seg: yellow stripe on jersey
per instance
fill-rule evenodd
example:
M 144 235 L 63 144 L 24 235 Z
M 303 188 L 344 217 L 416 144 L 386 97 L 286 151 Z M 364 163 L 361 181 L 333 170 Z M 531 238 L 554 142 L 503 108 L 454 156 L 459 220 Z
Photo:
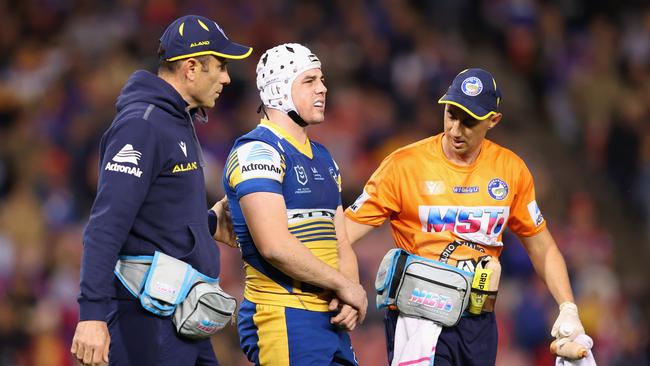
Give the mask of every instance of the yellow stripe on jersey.
M 229 156 L 226 171 L 226 178 L 227 176 L 230 187 L 234 188 L 241 180 L 241 172 L 239 168 L 239 164 L 237 152 L 233 151 Z
M 270 129 L 277 135 L 285 139 L 286 140 L 301 153 L 306 156 L 310 159 L 313 159 L 313 153 L 310 140 L 307 137 L 304 143 L 299 142 L 288 133 L 281 127 L 271 121 L 265 119 L 261 119 L 260 125 Z
M 308 310 L 322 312 L 328 311 L 328 305 L 333 295 L 330 291 L 326 291 L 316 294 L 309 292 L 302 292 L 294 282 L 293 292 L 289 293 L 285 288 L 247 263 L 245 261 L 244 266 L 246 276 L 244 297 L 248 300 L 257 304 L 271 304 Z
M 285 309 L 279 306 L 256 304 L 256 310 L 252 320 L 257 328 L 259 355 L 259 361 L 261 365 L 285 366 L 289 366 L 290 362 L 289 356 L 288 333 L 286 323 Z

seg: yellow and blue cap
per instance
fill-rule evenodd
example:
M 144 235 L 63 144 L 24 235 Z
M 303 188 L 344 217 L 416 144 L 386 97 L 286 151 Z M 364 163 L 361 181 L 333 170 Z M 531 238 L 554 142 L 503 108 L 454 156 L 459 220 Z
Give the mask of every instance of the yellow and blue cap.
M 438 101 L 439 104 L 452 104 L 462 109 L 475 119 L 479 120 L 483 120 L 497 113 L 499 105 L 501 101 L 501 93 L 494 78 L 488 71 L 478 68 L 471 68 L 462 71 L 456 76 L 445 94 Z
M 233 42 L 227 37 L 222 29 L 216 22 L 205 17 L 194 15 L 187 15 L 177 19 L 172 23 L 167 28 L 160 39 L 160 42 L 164 50 L 162 58 L 166 61 L 174 61 L 186 58 L 207 55 L 211 55 L 231 59 L 242 59 L 247 57 L 252 53 L 252 48 Z

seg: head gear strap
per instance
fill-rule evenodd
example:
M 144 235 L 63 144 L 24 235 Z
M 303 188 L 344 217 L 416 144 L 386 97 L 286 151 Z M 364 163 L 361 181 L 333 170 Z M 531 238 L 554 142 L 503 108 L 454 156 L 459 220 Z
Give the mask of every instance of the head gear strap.
M 287 114 L 299 125 L 303 127 L 307 124 L 299 115 L 292 99 L 291 90 L 292 85 L 296 77 L 305 71 L 316 68 L 320 68 L 321 64 L 319 60 L 308 48 L 296 43 L 287 43 L 272 48 L 266 51 L 259 60 L 256 70 L 257 76 L 256 81 L 262 102 L 265 107 L 280 110 Z

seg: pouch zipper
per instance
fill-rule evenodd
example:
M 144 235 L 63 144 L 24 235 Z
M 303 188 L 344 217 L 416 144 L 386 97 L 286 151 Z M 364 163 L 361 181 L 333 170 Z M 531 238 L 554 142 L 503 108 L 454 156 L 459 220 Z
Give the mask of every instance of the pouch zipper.
M 200 300 L 199 299 L 198 303 L 203 305 L 208 308 L 222 315 L 227 316 L 232 316 L 232 314 L 215 308 L 208 304 Z
M 460 292 L 465 291 L 463 288 L 451 285 L 434 280 L 430 279 L 417 275 L 409 273 L 405 273 L 405 276 L 409 276 L 417 278 L 421 280 L 436 284 L 437 285 L 451 289 L 452 289 L 456 290 Z

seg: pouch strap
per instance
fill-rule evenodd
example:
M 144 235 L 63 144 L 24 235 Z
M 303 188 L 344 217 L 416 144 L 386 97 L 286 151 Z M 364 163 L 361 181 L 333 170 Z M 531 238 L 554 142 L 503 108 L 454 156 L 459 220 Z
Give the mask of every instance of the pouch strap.
M 388 294 L 388 298 L 394 299 L 396 298 L 396 294 L 400 284 L 400 281 L 394 279 L 400 279 L 405 267 L 407 260 L 409 256 L 409 253 L 405 251 L 400 251 L 399 256 L 396 262 L 393 277 L 394 280 L 391 282 Z
M 145 280 L 154 257 L 145 255 L 139 256 L 128 256 L 124 255 L 119 257 L 114 270 L 116 276 L 124 286 L 135 298 L 139 298 L 144 286 Z M 213 278 L 197 271 L 193 280 L 192 285 L 199 281 L 210 283 L 218 283 L 220 278 Z

